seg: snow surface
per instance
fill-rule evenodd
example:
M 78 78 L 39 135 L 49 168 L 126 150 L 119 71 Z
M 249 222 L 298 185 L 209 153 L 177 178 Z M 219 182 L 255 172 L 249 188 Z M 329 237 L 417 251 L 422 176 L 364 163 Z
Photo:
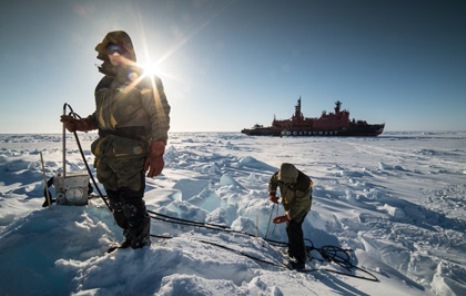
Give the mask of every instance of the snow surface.
M 466 217 L 465 213 L 466 171 L 466 132 L 400 133 L 391 132 L 376 138 L 271 138 L 249 137 L 236 133 L 172 133 L 165 157 L 166 165 L 163 175 L 147 181 L 145 200 L 151 211 L 194 221 L 226 225 L 235 230 L 259 236 L 254 237 L 232 232 L 172 224 L 157 220 L 152 221 L 151 234 L 175 236 L 171 239 L 153 238 L 151 247 L 136 250 L 128 249 L 104 254 L 110 243 L 122 240 L 121 230 L 114 223 L 111 214 L 100 199 L 94 197 L 87 206 L 56 206 L 43 209 L 43 180 L 39 154 L 43 152 L 47 179 L 62 170 L 62 135 L 0 135 L 0 295 L 331 295 L 466 295 Z M 346 271 L 331 262 L 314 259 L 307 262 L 307 267 L 318 271 L 304 274 L 261 262 L 239 254 L 233 250 L 280 265 L 287 261 L 282 248 L 270 245 L 262 237 L 286 242 L 285 225 L 269 226 L 270 216 L 278 214 L 267 198 L 267 184 L 270 176 L 282 162 L 290 162 L 312 177 L 314 182 L 314 196 L 312 209 L 303 226 L 305 235 L 316 246 L 332 245 L 351 249 L 352 263 L 374 274 L 380 281 L 376 282 L 330 273 L 324 269 Z M 67 137 L 67 170 L 74 171 L 86 169 L 73 137 L 70 133 Z M 89 146 L 96 134 L 79 134 L 86 158 L 92 166 L 93 158 Z M 353 270 L 348 273 L 366 275 Z

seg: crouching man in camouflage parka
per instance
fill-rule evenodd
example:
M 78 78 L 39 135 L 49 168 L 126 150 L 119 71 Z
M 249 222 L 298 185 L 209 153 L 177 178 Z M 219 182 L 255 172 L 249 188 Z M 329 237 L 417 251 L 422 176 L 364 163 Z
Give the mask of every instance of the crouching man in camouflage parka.
M 148 177 L 153 177 L 159 175 L 163 169 L 164 163 L 163 157 L 168 136 L 170 107 L 166 98 L 161 80 L 157 77 L 151 77 L 145 76 L 141 69 L 135 65 L 136 59 L 131 39 L 128 34 L 122 31 L 115 31 L 107 34 L 101 43 L 97 45 L 96 50 L 98 54 L 97 58 L 104 61 L 98 70 L 105 75 L 98 84 L 95 91 L 96 111 L 86 118 L 76 119 L 70 116 L 62 116 L 61 120 L 69 131 L 86 131 L 98 129 L 99 137 L 92 145 L 92 153 L 96 156 L 94 165 L 99 180 L 103 185 L 107 193 L 116 223 L 122 228 L 125 238 L 120 247 L 125 248 L 129 247 L 138 248 L 150 245 L 150 218 L 147 212 L 143 198 L 145 187 L 145 171 Z
M 273 203 L 278 203 L 277 190 L 279 186 L 285 212 L 284 216 L 275 217 L 273 221 L 275 224 L 286 222 L 286 230 L 288 238 L 288 254 L 290 258 L 288 266 L 293 269 L 301 270 L 305 269 L 306 253 L 302 225 L 307 214 L 311 210 L 312 196 L 312 180 L 306 175 L 297 169 L 294 165 L 287 163 L 283 163 L 278 171 L 274 173 L 270 180 L 268 189 L 269 193 L 269 198 Z

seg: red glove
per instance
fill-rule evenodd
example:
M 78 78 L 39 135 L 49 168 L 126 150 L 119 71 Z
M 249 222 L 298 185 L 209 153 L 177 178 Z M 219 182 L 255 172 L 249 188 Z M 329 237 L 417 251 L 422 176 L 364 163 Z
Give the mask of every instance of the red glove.
M 281 216 L 278 216 L 273 219 L 273 223 L 275 224 L 279 224 L 289 221 L 289 218 L 285 215 Z
M 275 193 L 269 193 L 268 197 L 273 203 L 277 204 L 278 202 L 279 197 L 276 196 Z
M 163 156 L 165 149 L 165 145 L 166 145 L 164 141 L 159 140 L 159 141 L 152 142 L 150 149 L 149 154 L 145 162 L 144 169 L 144 171 L 148 171 L 147 176 L 151 178 L 156 176 L 158 175 L 162 172 L 164 165 L 164 161 Z
M 92 120 L 88 118 L 80 119 L 76 119 L 73 117 L 69 115 L 62 115 L 60 120 L 64 125 L 66 129 L 70 132 L 79 131 L 89 131 L 97 128 L 97 126 Z

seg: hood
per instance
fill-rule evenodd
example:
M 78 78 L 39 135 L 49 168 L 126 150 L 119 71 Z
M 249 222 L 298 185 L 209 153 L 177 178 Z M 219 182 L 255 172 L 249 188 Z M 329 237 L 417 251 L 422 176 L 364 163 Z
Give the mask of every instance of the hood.
M 294 165 L 287 163 L 283 163 L 281 166 L 277 176 L 278 180 L 285 183 L 296 183 L 299 173 L 299 172 Z
M 136 58 L 132 42 L 130 36 L 126 32 L 122 31 L 114 31 L 108 33 L 104 38 L 101 43 L 100 43 L 94 48 L 98 53 L 97 58 L 104 61 L 108 59 L 107 52 L 107 48 L 109 44 L 113 44 L 121 46 L 126 51 L 124 55 L 127 58 L 135 62 L 136 62 Z

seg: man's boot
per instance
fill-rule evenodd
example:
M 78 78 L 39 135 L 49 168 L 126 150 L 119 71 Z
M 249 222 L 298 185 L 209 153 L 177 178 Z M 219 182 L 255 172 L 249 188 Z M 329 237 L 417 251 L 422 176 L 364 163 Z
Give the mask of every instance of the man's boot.
M 143 222 L 140 228 L 138 229 L 134 229 L 132 232 L 131 247 L 134 249 L 141 248 L 145 246 L 149 246 L 151 245 L 150 234 L 150 218 L 147 213 L 145 213 Z
M 288 261 L 287 268 L 294 270 L 301 271 L 305 270 L 305 262 L 301 261 L 296 261 L 291 259 L 291 260 Z
M 123 206 L 123 210 L 128 222 L 128 226 L 125 230 L 125 236 L 129 238 L 131 247 L 135 249 L 151 245 L 150 234 L 150 228 L 151 220 L 148 214 L 143 199 L 131 199 L 126 201 Z

